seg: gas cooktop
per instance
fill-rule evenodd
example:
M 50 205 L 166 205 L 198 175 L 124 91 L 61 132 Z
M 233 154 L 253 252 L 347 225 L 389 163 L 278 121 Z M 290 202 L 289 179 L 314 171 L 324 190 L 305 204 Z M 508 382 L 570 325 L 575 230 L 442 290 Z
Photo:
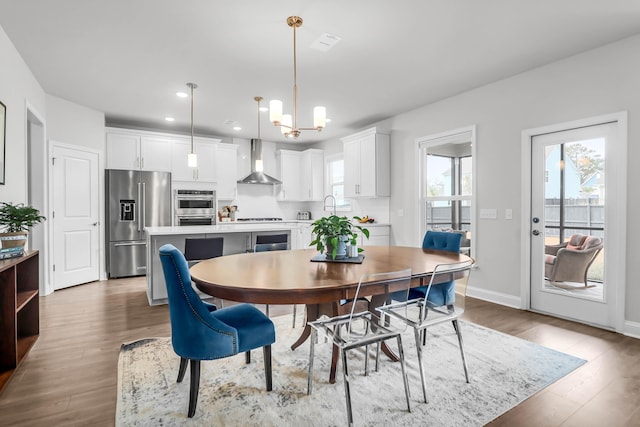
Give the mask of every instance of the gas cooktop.
M 236 221 L 241 222 L 273 222 L 280 221 L 284 220 L 282 218 L 268 217 L 262 217 L 260 218 L 237 218 Z

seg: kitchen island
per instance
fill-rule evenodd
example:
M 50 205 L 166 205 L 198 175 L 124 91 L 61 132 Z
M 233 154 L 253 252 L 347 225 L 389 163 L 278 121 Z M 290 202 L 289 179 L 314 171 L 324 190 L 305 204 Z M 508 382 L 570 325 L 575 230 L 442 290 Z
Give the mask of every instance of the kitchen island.
M 171 244 L 180 250 L 184 252 L 186 238 L 224 237 L 223 255 L 228 255 L 253 251 L 257 235 L 282 234 L 288 234 L 290 247 L 295 248 L 305 244 L 301 242 L 300 234 L 302 225 L 296 222 L 279 222 L 277 223 L 224 223 L 213 226 L 177 226 L 149 227 L 145 228 L 147 239 L 147 296 L 150 305 L 167 304 L 167 294 L 163 271 L 158 254 L 161 246 L 165 244 Z
M 167 294 L 163 271 L 158 254 L 160 247 L 165 244 L 171 244 L 184 253 L 185 238 L 224 237 L 223 255 L 242 253 L 253 251 L 257 235 L 282 234 L 289 234 L 289 249 L 299 249 L 308 248 L 312 238 L 312 221 L 277 221 L 279 222 L 231 223 L 220 223 L 214 226 L 177 226 L 149 227 L 145 228 L 147 239 L 146 243 L 147 253 L 146 257 L 147 273 L 147 296 L 150 305 L 167 304 Z M 370 238 L 366 240 L 361 237 L 360 246 L 373 245 L 389 246 L 389 224 L 365 224 L 371 234 Z

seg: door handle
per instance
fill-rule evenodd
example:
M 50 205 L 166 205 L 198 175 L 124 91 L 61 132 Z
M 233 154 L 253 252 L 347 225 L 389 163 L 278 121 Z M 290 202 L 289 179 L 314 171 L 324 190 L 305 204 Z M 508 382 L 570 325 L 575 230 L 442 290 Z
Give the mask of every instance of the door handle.
M 94 227 L 98 225 L 99 223 L 100 222 L 96 222 L 92 223 L 92 227 L 93 225 Z
M 141 189 L 141 184 L 139 181 L 137 184 L 138 195 L 137 202 L 138 200 L 137 209 L 137 216 L 138 214 L 137 223 L 137 231 L 141 231 L 141 219 L 142 205 L 143 201 L 141 197 L 142 194 Z
M 142 184 L 142 201 L 143 211 L 141 217 L 141 221 L 142 225 L 141 230 L 142 232 L 146 226 L 146 219 L 145 221 L 146 213 L 146 184 L 144 181 Z
M 146 242 L 129 242 L 125 243 L 116 243 L 115 242 L 114 247 L 133 246 L 141 246 L 146 245 Z
M 536 229 L 535 228 L 532 232 L 533 235 L 536 236 L 540 235 L 540 231 Z

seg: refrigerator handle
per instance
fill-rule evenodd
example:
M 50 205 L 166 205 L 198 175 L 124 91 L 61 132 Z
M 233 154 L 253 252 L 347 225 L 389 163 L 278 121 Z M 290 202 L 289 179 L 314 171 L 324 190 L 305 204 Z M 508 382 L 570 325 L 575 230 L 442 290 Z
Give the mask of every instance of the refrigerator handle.
M 142 197 L 143 213 L 141 217 L 142 226 L 140 231 L 144 231 L 146 224 L 145 218 L 146 216 L 146 184 L 144 181 L 142 184 Z
M 143 200 L 141 197 L 141 185 L 143 185 L 139 182 L 137 183 L 138 197 L 137 196 L 138 204 L 138 219 L 137 223 L 138 227 L 137 226 L 137 231 L 141 231 L 141 226 L 142 208 Z

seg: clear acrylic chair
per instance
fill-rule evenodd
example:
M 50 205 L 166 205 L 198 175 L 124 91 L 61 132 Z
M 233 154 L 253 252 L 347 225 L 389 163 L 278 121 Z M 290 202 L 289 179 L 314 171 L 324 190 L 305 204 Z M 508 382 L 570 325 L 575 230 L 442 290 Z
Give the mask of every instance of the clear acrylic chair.
M 406 324 L 401 322 L 381 324 L 379 316 L 369 311 L 355 313 L 357 304 L 352 304 L 350 313 L 329 318 L 320 319 L 310 323 L 312 334 L 310 338 L 310 354 L 308 380 L 308 395 L 312 393 L 314 349 L 318 333 L 328 337 L 341 353 L 348 421 L 349 426 L 353 426 L 353 417 L 350 392 L 351 378 L 348 366 L 348 350 L 365 347 L 365 375 L 368 375 L 369 345 L 376 344 L 376 372 L 378 368 L 378 358 L 381 342 L 396 338 L 408 410 L 411 411 L 409 385 L 405 365 L 401 334 L 406 328 Z M 411 269 L 384 273 L 368 274 L 361 277 L 354 295 L 347 295 L 356 302 L 360 296 L 367 295 L 367 290 L 369 286 L 377 287 L 379 292 L 380 286 L 384 286 L 384 293 L 388 295 L 392 294 L 403 293 L 406 300 L 411 281 Z
M 471 259 L 463 262 L 440 264 L 436 266 L 433 273 L 430 277 L 425 297 L 406 301 L 397 298 L 398 302 L 392 303 L 378 308 L 382 320 L 395 319 L 405 323 L 414 330 L 422 386 L 425 403 L 428 403 L 426 387 L 426 381 L 422 357 L 427 328 L 442 323 L 451 321 L 457 335 L 465 376 L 466 382 L 469 383 L 468 369 L 464 353 L 462 336 L 458 319 L 464 312 L 466 292 L 470 270 L 475 260 Z

